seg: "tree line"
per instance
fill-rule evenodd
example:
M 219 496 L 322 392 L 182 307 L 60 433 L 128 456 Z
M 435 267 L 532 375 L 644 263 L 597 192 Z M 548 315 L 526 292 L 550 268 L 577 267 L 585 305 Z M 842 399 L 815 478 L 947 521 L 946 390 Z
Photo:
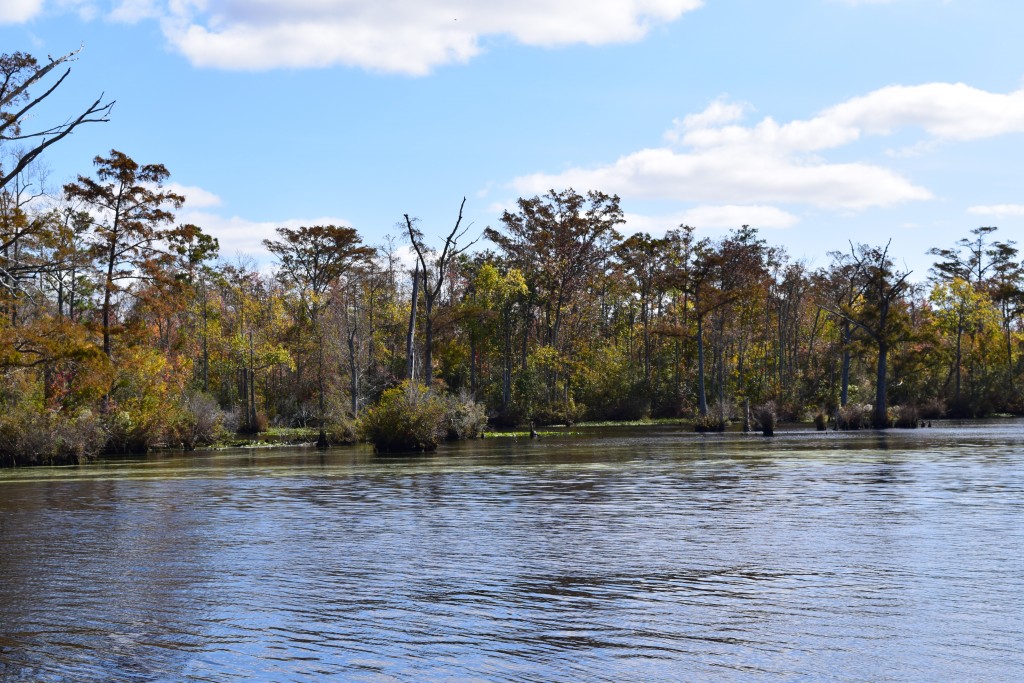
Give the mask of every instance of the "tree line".
M 852 243 L 847 251 L 830 253 L 828 266 L 811 269 L 745 225 L 712 239 L 683 224 L 658 236 L 628 231 L 618 197 L 595 191 L 555 190 L 519 201 L 481 234 L 469 234 L 460 204 L 450 227 L 428 226 L 403 213 L 398 236 L 370 246 L 352 226 L 281 227 L 264 245 L 274 259 L 272 271 L 246 259 L 222 260 L 216 238 L 175 218 L 185 199 L 166 188 L 171 174 L 161 163 L 141 164 L 117 149 L 95 158 L 92 169 L 54 191 L 45 185 L 36 156 L 80 124 L 104 121 L 111 110 L 102 97 L 54 127 L 26 131 L 33 109 L 67 77 L 53 75 L 73 54 L 43 65 L 20 52 L 0 59 L 0 462 L 78 460 L 100 451 L 139 451 L 158 443 L 190 446 L 210 441 L 217 429 L 255 434 L 273 425 L 314 428 L 322 445 L 356 438 L 358 422 L 395 389 L 448 396 L 453 405 L 478 406 L 495 426 L 686 416 L 700 429 L 721 429 L 729 420 L 813 420 L 849 428 L 915 424 L 922 419 L 1024 413 L 1021 390 L 1023 273 L 1016 245 L 992 227 L 978 227 L 954 244 L 933 247 L 934 267 L 914 280 L 884 245 Z

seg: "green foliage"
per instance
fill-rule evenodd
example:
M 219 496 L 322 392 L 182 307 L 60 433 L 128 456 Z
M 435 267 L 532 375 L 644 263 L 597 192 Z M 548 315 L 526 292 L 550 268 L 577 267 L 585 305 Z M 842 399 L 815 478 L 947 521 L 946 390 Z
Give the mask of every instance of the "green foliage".
M 726 427 L 725 421 L 718 418 L 715 414 L 710 413 L 705 416 L 697 416 L 694 420 L 694 431 L 699 433 L 714 432 L 724 432 Z
M 445 399 L 433 390 L 420 384 L 407 382 L 384 392 L 379 403 L 365 412 L 359 422 L 359 432 L 362 438 L 372 443 L 378 452 L 434 451 L 446 436 L 448 428 L 446 417 L 447 407 Z
M 84 463 L 102 450 L 107 438 L 100 420 L 90 410 L 83 410 L 70 414 L 39 408 L 27 400 L 16 405 L 7 405 L 0 416 L 0 466 L 77 464 Z
M 323 417 L 323 424 L 328 445 L 334 446 L 352 444 L 359 441 L 358 426 L 356 421 L 347 409 L 348 397 L 339 391 L 334 391 L 327 397 L 325 413 Z
M 190 451 L 199 446 L 209 446 L 215 444 L 227 434 L 224 427 L 225 414 L 212 396 L 198 392 L 188 392 L 175 405 L 177 418 L 170 427 L 169 440 L 170 445 L 178 445 Z
M 467 392 L 445 396 L 436 389 L 416 383 L 405 382 L 384 392 L 378 404 L 370 408 L 358 422 L 358 433 L 363 439 L 372 443 L 378 452 L 399 452 L 432 451 L 445 439 L 474 439 L 482 434 L 487 424 L 485 406 L 473 400 Z
M 182 420 L 182 406 L 176 398 L 169 380 L 172 376 L 165 357 L 156 350 L 143 347 L 124 349 L 120 355 L 121 364 L 102 413 L 104 427 L 108 435 L 107 449 L 113 453 L 144 453 L 153 445 L 173 442 L 176 427 Z
M 477 438 L 485 430 L 487 423 L 486 407 L 482 404 L 475 401 L 468 392 L 463 391 L 455 395 L 448 396 L 446 400 L 446 410 L 445 419 L 447 431 L 447 437 L 451 440 L 456 440 Z

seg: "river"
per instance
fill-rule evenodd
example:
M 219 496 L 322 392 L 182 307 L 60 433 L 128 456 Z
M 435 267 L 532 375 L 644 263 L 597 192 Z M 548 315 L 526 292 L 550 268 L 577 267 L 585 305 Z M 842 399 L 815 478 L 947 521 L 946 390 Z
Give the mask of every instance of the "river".
M 599 428 L 536 440 L 492 439 L 448 446 L 425 458 L 378 458 L 365 448 L 242 450 L 160 455 L 74 467 L 0 471 L 0 682 L 355 681 L 1024 681 L 1024 421 L 1004 421 L 978 425 L 846 434 L 785 431 L 770 439 L 739 434 L 697 435 L 669 427 Z

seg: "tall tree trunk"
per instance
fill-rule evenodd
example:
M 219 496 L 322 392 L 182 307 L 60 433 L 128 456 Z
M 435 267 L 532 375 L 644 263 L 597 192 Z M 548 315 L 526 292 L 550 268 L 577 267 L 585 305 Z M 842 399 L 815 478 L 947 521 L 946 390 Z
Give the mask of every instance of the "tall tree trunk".
M 1009 393 L 1006 399 L 1011 400 L 1014 389 L 1013 368 L 1012 338 L 1009 320 L 1004 312 L 1005 326 L 1006 355 L 1007 361 L 1007 385 Z
M 877 429 L 883 429 L 888 426 L 887 403 L 887 363 L 888 343 L 884 341 L 878 341 L 878 357 L 876 379 L 876 391 L 875 404 L 872 422 L 872 426 Z
M 703 315 L 697 315 L 697 346 L 698 366 L 697 370 L 698 378 L 698 404 L 699 414 L 702 418 L 707 416 L 707 404 L 705 387 L 704 368 L 703 318 Z
M 471 331 L 470 334 L 470 391 L 475 397 L 476 391 L 476 333 Z
M 255 372 L 254 351 L 253 334 L 251 330 L 249 332 L 249 357 L 248 378 L 247 382 L 249 394 L 247 398 L 250 413 L 248 417 L 251 429 L 254 433 L 258 431 L 256 403 L 255 402 Z
M 503 412 L 507 411 L 509 405 L 511 400 L 511 380 L 513 360 L 512 341 L 513 327 L 510 315 L 506 317 L 504 335 L 503 369 L 502 386 L 502 406 Z
M 116 256 L 113 245 L 111 245 L 108 260 L 107 269 L 104 287 L 104 296 L 102 308 L 102 321 L 103 351 L 108 357 L 111 357 L 110 321 L 112 291 L 113 289 L 113 274 Z
M 426 271 L 424 271 L 423 278 L 425 308 L 424 325 L 424 384 L 428 387 L 432 385 L 433 380 L 432 363 L 432 339 L 433 333 L 432 322 L 432 312 L 434 300 L 429 288 Z
M 528 343 L 531 318 L 529 306 L 526 306 L 524 312 L 524 322 L 521 353 L 521 369 L 524 373 L 527 369 L 528 363 Z
M 202 283 L 203 293 L 203 329 L 202 352 L 202 370 L 203 392 L 208 394 L 209 388 L 209 364 L 208 341 L 208 293 L 206 287 L 205 278 Z
M 357 365 L 355 340 L 356 336 L 356 330 L 354 329 L 348 333 L 348 340 L 350 375 L 351 410 L 353 417 L 358 417 L 359 375 Z
M 417 263 L 414 271 L 413 280 L 413 288 L 411 298 L 410 315 L 409 319 L 406 346 L 407 366 L 406 373 L 407 379 L 411 382 L 415 381 L 415 328 L 417 305 L 419 286 L 419 264 Z
M 323 336 L 319 327 L 318 321 L 314 320 L 313 322 L 318 348 L 318 364 L 317 375 L 318 397 L 318 419 L 319 431 L 317 445 L 318 448 L 326 448 L 328 444 L 326 432 L 325 378 L 324 365 L 324 341 Z
M 852 337 L 852 330 L 851 323 L 844 321 L 842 325 L 842 340 L 843 344 L 842 357 L 841 382 L 840 407 L 846 406 L 848 399 L 848 395 L 851 365 L 851 358 L 850 345 Z
M 962 317 L 958 320 L 956 342 L 955 365 L 955 410 L 959 413 L 962 408 L 961 394 L 962 378 L 962 344 L 963 326 Z

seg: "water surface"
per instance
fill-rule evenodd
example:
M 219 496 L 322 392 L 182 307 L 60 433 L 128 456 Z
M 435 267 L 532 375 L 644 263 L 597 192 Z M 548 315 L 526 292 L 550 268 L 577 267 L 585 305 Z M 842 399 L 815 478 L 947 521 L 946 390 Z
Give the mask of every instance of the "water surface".
M 79 468 L 41 468 L 0 472 L 0 681 L 638 681 L 663 680 L 1018 681 L 1024 672 L 1024 422 L 1002 422 L 979 426 L 852 434 L 782 433 L 773 439 L 735 434 L 699 436 L 672 428 L 600 429 L 537 441 L 488 440 L 452 446 L 423 458 L 377 458 L 368 449 L 229 451 L 106 462 Z

